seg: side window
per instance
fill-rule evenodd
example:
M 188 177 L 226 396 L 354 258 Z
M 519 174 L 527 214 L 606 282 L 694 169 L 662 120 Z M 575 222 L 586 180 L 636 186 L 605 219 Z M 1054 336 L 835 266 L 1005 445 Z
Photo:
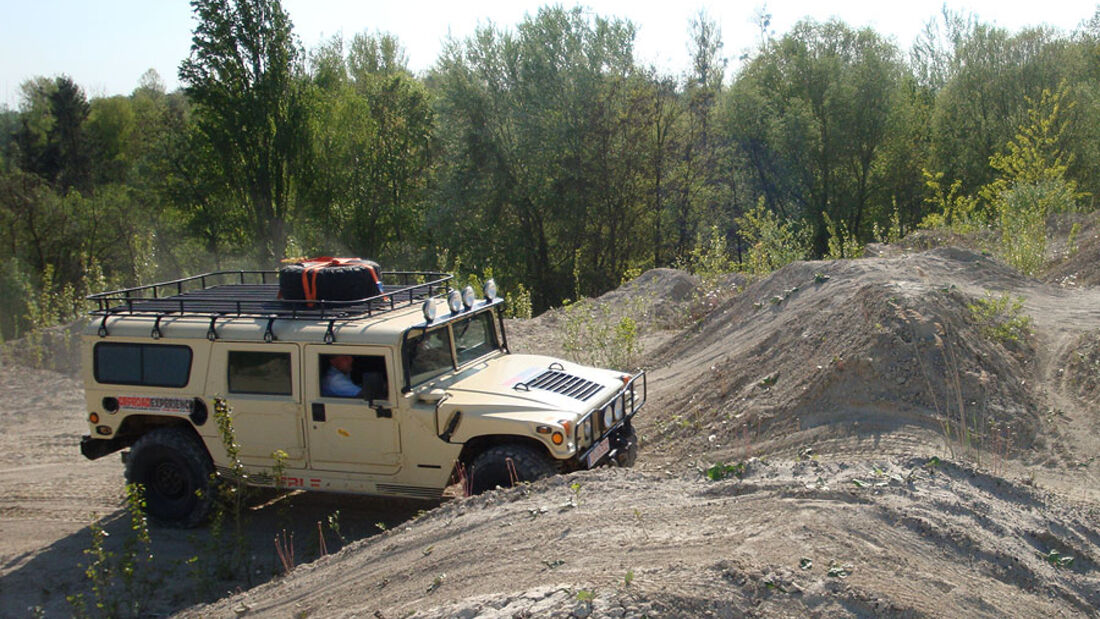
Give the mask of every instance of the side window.
M 233 351 L 228 352 L 228 390 L 232 393 L 288 396 L 293 394 L 292 381 L 291 356 L 289 352 Z
M 94 346 L 94 376 L 98 383 L 181 388 L 188 384 L 193 351 L 189 347 L 180 345 L 121 343 L 100 342 Z
M 371 400 L 387 400 L 389 396 L 388 375 L 384 356 L 356 355 L 336 354 L 338 355 L 320 355 L 319 364 L 321 395 L 327 397 L 337 397 L 360 398 Z

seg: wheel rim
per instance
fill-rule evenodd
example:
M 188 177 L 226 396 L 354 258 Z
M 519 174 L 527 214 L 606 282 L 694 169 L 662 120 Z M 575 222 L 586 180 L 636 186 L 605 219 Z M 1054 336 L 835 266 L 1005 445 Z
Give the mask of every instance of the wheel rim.
M 151 490 L 162 497 L 169 500 L 178 500 L 186 496 L 189 485 L 184 472 L 174 461 L 162 461 L 154 468 L 150 483 Z

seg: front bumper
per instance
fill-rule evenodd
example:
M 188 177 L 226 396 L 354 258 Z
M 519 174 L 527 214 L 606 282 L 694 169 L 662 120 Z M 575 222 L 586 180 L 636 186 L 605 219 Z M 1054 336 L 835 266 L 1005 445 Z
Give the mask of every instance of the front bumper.
M 107 439 L 94 438 L 90 435 L 84 435 L 81 440 L 80 446 L 81 454 L 89 460 L 94 460 L 110 454 L 129 446 L 129 443 L 122 440 L 118 437 Z
M 589 412 L 578 422 L 574 439 L 578 445 L 585 445 L 576 457 L 578 466 L 582 468 L 594 468 L 619 455 L 627 452 L 636 439 L 632 424 L 633 417 L 643 406 L 647 397 L 647 380 L 644 370 L 630 379 L 618 393 L 599 408 Z

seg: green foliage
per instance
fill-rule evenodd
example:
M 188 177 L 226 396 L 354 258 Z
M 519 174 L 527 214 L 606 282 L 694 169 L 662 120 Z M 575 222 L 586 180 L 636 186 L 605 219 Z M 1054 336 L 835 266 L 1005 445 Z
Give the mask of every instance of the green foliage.
M 822 213 L 825 222 L 828 239 L 827 244 L 828 249 L 825 258 L 830 259 L 858 258 L 863 255 L 864 247 L 849 231 L 847 225 L 844 221 L 835 222 L 827 213 Z
M 718 463 L 704 470 L 704 476 L 711 481 L 719 481 L 735 475 L 739 480 L 743 477 L 746 470 L 746 466 L 744 462 L 740 462 L 732 464 Z
M 1073 556 L 1062 555 L 1058 550 L 1053 549 L 1046 553 L 1040 553 L 1039 556 L 1046 562 L 1055 567 L 1071 567 L 1075 559 Z
M 625 315 L 615 316 L 609 305 L 584 300 L 564 305 L 564 331 L 563 348 L 572 360 L 589 365 L 625 370 L 629 370 L 636 367 L 642 352 L 638 322 L 629 314 L 639 312 L 644 301 L 637 299 Z
M 979 192 L 988 202 L 996 204 L 1004 192 L 1023 186 L 1043 186 L 1048 188 L 1049 197 L 1038 209 L 1044 214 L 1075 210 L 1076 200 L 1085 195 L 1078 193 L 1076 181 L 1066 179 L 1066 171 L 1074 156 L 1065 154 L 1062 148 L 1066 126 L 1064 115 L 1072 111 L 1076 103 L 1066 100 L 1070 91 L 1064 84 L 1053 92 L 1044 88 L 1038 103 L 1025 95 L 1024 99 L 1028 105 L 1026 121 L 1020 125 L 1016 134 L 1006 145 L 1007 152 L 999 152 L 990 157 L 990 166 L 999 174 L 996 178 Z
M 914 139 L 912 95 L 904 79 L 905 66 L 895 45 L 869 29 L 857 30 L 835 20 L 824 23 L 801 21 L 779 40 L 766 43 L 746 65 L 734 87 L 727 122 L 731 136 L 740 146 L 757 175 L 756 185 L 768 204 L 805 222 L 811 229 L 812 254 L 819 256 L 829 252 L 825 215 L 845 223 L 851 235 L 859 238 L 870 226 L 870 218 L 894 197 L 906 201 L 905 209 L 914 206 L 913 180 L 892 175 L 895 169 L 911 168 L 920 139 Z
M 755 207 L 736 220 L 742 235 L 749 244 L 747 268 L 748 272 L 755 275 L 766 275 L 794 261 L 804 259 L 807 254 L 806 234 L 793 223 L 789 221 L 781 221 L 775 213 L 766 209 L 762 197 Z
M 724 83 L 723 32 L 704 12 L 691 19 L 688 74 L 669 76 L 635 61 L 633 24 L 577 9 L 545 8 L 512 27 L 485 26 L 468 39 L 450 43 L 427 76 L 413 76 L 395 35 L 366 32 L 324 41 L 306 54 L 277 0 L 198 0 L 192 52 L 179 68 L 184 91 L 168 93 L 156 73 L 144 75 L 131 96 L 89 97 L 69 76 L 37 77 L 23 84 L 19 110 L 0 110 L 0 265 L 0 332 L 6 339 L 28 333 L 31 313 L 40 325 L 78 312 L 86 278 L 117 287 L 223 267 L 273 267 L 285 248 L 304 253 L 368 255 L 396 268 L 422 268 L 442 248 L 467 265 L 495 266 L 511 314 L 524 317 L 572 298 L 596 296 L 649 268 L 684 264 L 710 277 L 736 258 L 745 271 L 763 274 L 804 256 L 853 257 L 864 240 L 891 242 L 916 223 L 960 232 L 1000 228 L 996 252 L 1026 273 L 1037 269 L 1046 246 L 1039 228 L 1047 216 L 1088 205 L 1100 188 L 1100 96 L 1092 29 L 1068 36 L 1043 27 L 1011 32 L 948 12 L 918 40 L 908 65 L 897 46 L 878 34 L 838 22 L 803 21 L 778 37 L 770 35 L 761 10 L 762 37 L 731 84 Z
M 726 236 L 715 226 L 711 226 L 706 235 L 700 235 L 689 257 L 688 264 L 690 272 L 700 278 L 702 289 L 707 290 L 713 289 L 723 277 L 736 270 L 736 265 L 730 258 Z
M 107 549 L 108 533 L 96 519 L 90 526 L 91 544 L 82 553 L 91 560 L 83 569 L 90 588 L 94 611 L 88 607 L 88 601 L 82 592 L 67 597 L 74 615 L 80 617 L 140 617 L 146 615 L 147 607 L 162 579 L 154 560 L 147 520 L 144 513 L 143 487 L 130 483 L 126 487 L 125 511 L 128 518 L 128 529 L 118 552 Z
M 876 242 L 887 244 L 893 244 L 898 242 L 904 237 L 902 226 L 898 209 L 895 204 L 888 225 L 884 228 L 880 228 L 878 222 L 874 222 L 872 229 L 873 231 L 872 236 Z
M 987 220 L 979 208 L 979 202 L 976 196 L 961 195 L 962 180 L 955 180 L 946 190 L 943 185 L 944 172 L 938 172 L 934 174 L 925 169 L 921 169 L 928 195 L 923 202 L 933 210 L 919 224 L 920 228 L 933 229 L 949 229 L 957 233 L 964 234 L 975 230 Z
M 1000 225 L 1001 239 L 998 250 L 1006 262 L 1028 275 L 1035 275 L 1044 264 L 1047 244 L 1046 219 L 1051 214 L 1076 211 L 1077 200 L 1085 195 L 1078 192 L 1076 182 L 1065 178 L 1068 162 L 1073 156 L 1064 156 L 1060 146 L 1065 127 L 1060 117 L 1073 104 L 1062 105 L 1068 91 L 1064 87 L 1053 94 L 1045 89 L 1037 104 L 1028 99 L 1027 123 L 1020 126 L 1018 134 L 1007 145 L 1007 152 L 994 154 L 989 164 L 1001 174 L 992 182 L 981 189 L 980 193 L 991 205 Z
M 216 492 L 212 520 L 210 527 L 212 547 L 209 556 L 216 557 L 219 563 L 217 571 L 224 579 L 240 574 L 251 583 L 251 560 L 250 545 L 246 533 L 246 505 L 248 476 L 240 456 L 240 446 L 236 439 L 232 418 L 232 409 L 224 398 L 215 397 L 213 409 L 213 419 L 228 460 L 228 475 L 222 480 L 212 479 L 208 491 Z M 231 520 L 230 540 L 224 540 L 226 518 Z
M 179 77 L 193 106 L 199 134 L 214 158 L 216 173 L 243 209 L 256 244 L 257 258 L 272 264 L 284 257 L 289 227 L 298 215 L 296 170 L 304 163 L 307 144 L 307 103 L 301 75 L 300 57 L 302 53 L 292 35 L 290 18 L 277 0 L 193 0 L 196 22 L 190 55 L 180 64 Z
M 989 339 L 1003 343 L 1012 342 L 1017 342 L 1031 335 L 1031 318 L 1023 312 L 1024 297 L 1013 297 L 1007 292 L 998 297 L 989 292 L 984 297 L 967 306 L 971 314 L 972 320 L 981 327 L 982 334 Z
M 532 298 L 530 291 L 521 283 L 517 283 L 514 291 L 509 290 L 505 292 L 505 316 L 520 319 L 530 319 L 533 313 Z

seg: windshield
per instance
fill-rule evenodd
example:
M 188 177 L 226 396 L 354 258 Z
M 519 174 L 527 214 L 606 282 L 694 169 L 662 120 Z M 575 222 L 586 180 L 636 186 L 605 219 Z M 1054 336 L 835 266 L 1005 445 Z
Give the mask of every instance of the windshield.
M 492 322 L 492 313 L 485 312 L 471 317 L 466 320 L 453 324 L 456 351 L 459 366 L 499 348 Z
M 424 334 L 408 340 L 405 349 L 409 366 L 410 384 L 414 385 L 439 375 L 453 368 L 452 358 L 447 328 L 442 328 Z
M 486 311 L 407 339 L 404 351 L 408 362 L 409 386 L 414 386 L 490 353 L 501 347 L 493 324 L 493 312 Z M 454 342 L 454 353 L 452 353 L 450 337 L 452 333 Z

